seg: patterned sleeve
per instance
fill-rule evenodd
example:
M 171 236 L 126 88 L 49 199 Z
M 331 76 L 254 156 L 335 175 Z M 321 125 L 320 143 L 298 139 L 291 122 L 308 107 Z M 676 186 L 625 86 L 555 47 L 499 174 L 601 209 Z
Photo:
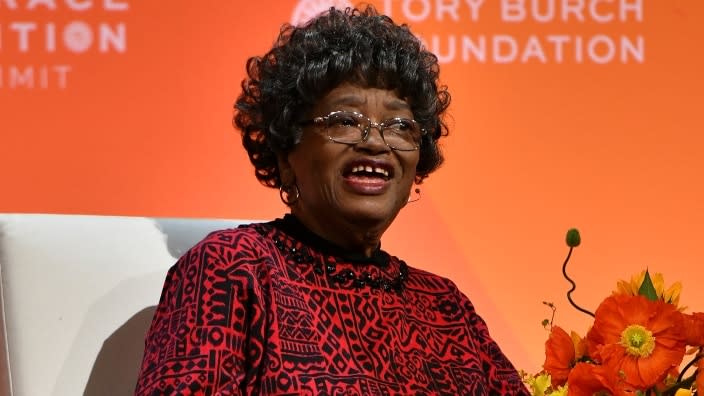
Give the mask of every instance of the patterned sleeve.
M 491 337 L 487 326 L 483 319 L 477 314 L 473 305 L 465 295 L 458 291 L 460 297 L 462 306 L 464 310 L 468 324 L 473 334 L 475 342 L 480 351 L 480 355 L 484 368 L 489 386 L 489 394 L 508 395 L 530 396 L 530 393 L 522 382 L 516 369 L 500 349 L 498 345 Z
M 181 257 L 168 273 L 158 307 L 145 341 L 145 350 L 135 394 L 139 396 L 166 395 L 236 395 L 253 393 L 250 387 L 257 383 L 256 373 L 264 352 L 267 298 L 266 287 L 268 283 L 267 271 L 262 271 L 261 257 L 265 256 L 249 234 L 234 229 L 211 234 Z

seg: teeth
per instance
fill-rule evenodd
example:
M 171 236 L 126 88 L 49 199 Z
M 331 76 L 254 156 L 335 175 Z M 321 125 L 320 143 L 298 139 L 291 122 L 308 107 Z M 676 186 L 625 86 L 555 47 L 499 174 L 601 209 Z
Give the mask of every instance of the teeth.
M 354 166 L 352 169 L 352 173 L 362 172 L 373 173 L 377 173 L 387 177 L 389 176 L 389 172 L 385 169 L 378 167 L 360 165 L 358 166 Z
M 384 170 L 386 169 L 379 168 L 375 168 L 374 170 L 376 173 L 380 173 L 388 177 L 388 171 Z

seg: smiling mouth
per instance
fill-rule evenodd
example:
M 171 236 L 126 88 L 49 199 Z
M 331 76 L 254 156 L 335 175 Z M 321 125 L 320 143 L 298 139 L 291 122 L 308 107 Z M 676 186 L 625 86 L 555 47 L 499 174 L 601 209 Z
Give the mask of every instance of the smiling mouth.
M 390 181 L 394 176 L 394 168 L 389 163 L 382 161 L 374 161 L 362 159 L 348 163 L 343 173 L 343 177 L 347 186 L 355 193 L 365 195 L 379 195 L 384 193 L 389 187 Z
M 379 180 L 388 181 L 394 177 L 394 168 L 388 163 L 384 161 L 377 161 L 361 159 L 358 159 L 347 164 L 343 172 L 343 177 L 348 178 L 352 178 L 360 180 Z

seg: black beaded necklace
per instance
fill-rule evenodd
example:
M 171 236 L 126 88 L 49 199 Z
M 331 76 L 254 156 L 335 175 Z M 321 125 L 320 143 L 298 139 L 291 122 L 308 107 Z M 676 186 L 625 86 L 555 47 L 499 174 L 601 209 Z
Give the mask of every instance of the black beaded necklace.
M 319 275 L 325 275 L 331 282 L 342 286 L 358 288 L 368 287 L 388 292 L 392 291 L 401 292 L 408 277 L 408 267 L 405 262 L 401 261 L 396 276 L 392 278 L 381 276 L 373 276 L 368 272 L 363 272 L 360 276 L 351 270 L 337 270 L 337 257 L 348 263 L 371 264 L 383 268 L 388 267 L 390 259 L 389 255 L 378 247 L 370 257 L 354 252 L 346 251 L 338 246 L 320 237 L 309 230 L 293 215 L 288 214 L 282 219 L 277 219 L 270 224 L 301 242 L 304 246 L 298 248 L 294 246 L 287 246 L 283 239 L 274 238 L 273 242 L 279 251 L 297 264 L 309 263 L 313 265 L 313 271 Z M 306 246 L 313 247 L 326 255 L 324 263 L 320 260 L 316 260 L 310 255 Z M 266 230 L 260 228 L 260 234 L 266 235 Z

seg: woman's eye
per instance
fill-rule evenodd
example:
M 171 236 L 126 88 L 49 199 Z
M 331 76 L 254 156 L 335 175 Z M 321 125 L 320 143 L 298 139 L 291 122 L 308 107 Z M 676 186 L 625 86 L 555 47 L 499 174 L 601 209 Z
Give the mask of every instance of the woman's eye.
M 356 127 L 359 123 L 355 117 L 347 115 L 338 115 L 333 118 L 330 121 L 331 126 L 337 126 Z
M 413 123 L 409 120 L 403 119 L 397 119 L 390 123 L 389 127 L 395 130 L 400 131 L 411 131 L 415 128 L 414 127 Z

